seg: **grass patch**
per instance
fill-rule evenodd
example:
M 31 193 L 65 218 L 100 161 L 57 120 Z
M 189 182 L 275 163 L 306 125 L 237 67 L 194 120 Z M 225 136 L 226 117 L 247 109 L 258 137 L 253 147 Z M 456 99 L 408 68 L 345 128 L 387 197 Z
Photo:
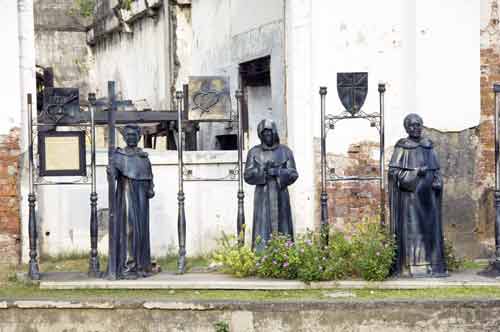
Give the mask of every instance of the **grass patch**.
M 83 301 L 95 300 L 102 301 L 189 301 L 204 300 L 208 301 L 227 300 L 268 302 L 279 301 L 360 301 L 395 300 L 461 300 L 500 299 L 500 289 L 493 287 L 484 287 L 410 290 L 381 290 L 377 289 L 345 290 L 332 289 L 328 290 L 308 290 L 266 291 L 258 290 L 252 291 L 242 290 L 147 290 L 41 290 L 35 285 L 24 284 L 16 282 L 9 282 L 9 286 L 0 288 L 0 299 L 14 299 L 21 300 L 25 299 L 50 300 Z M 350 292 L 355 297 L 344 297 L 332 298 L 331 294 L 336 292 Z

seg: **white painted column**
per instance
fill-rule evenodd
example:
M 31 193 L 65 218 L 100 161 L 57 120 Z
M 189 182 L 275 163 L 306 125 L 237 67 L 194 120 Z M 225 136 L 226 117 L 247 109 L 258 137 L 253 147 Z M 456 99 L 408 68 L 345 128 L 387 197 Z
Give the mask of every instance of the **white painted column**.
M 21 137 L 21 145 L 24 157 L 22 161 L 21 180 L 21 203 L 22 261 L 27 263 L 28 259 L 29 242 L 28 237 L 28 205 L 27 201 L 28 191 L 28 174 L 27 170 L 28 164 L 28 157 L 27 148 L 28 144 L 27 127 L 27 110 L 26 97 L 29 92 L 33 95 L 34 112 L 36 115 L 36 81 L 35 58 L 35 42 L 34 23 L 33 0 L 17 0 L 18 31 L 19 35 L 19 72 L 20 76 L 19 89 L 20 93 Z M 7 2 L 12 0 L 3 0 Z
M 285 18 L 286 32 L 286 74 L 287 86 L 286 95 L 288 144 L 293 151 L 299 174 L 299 180 L 290 187 L 292 207 L 296 233 L 304 232 L 307 228 L 314 229 L 315 221 L 315 210 L 316 202 L 315 183 L 314 140 L 314 118 L 312 110 L 313 105 L 312 96 L 312 78 L 311 74 L 312 58 L 311 0 L 291 0 L 286 2 L 286 14 Z

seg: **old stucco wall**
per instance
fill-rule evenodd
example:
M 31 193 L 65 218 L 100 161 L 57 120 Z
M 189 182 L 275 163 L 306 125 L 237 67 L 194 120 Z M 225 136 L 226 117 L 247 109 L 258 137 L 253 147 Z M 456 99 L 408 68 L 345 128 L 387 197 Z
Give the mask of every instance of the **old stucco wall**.
M 90 18 L 82 17 L 76 1 L 72 0 L 36 0 L 34 4 L 35 22 L 36 65 L 44 67 L 52 67 L 54 71 L 54 85 L 57 87 L 75 87 L 80 88 L 80 92 L 81 98 L 86 98 L 89 91 L 89 75 L 92 65 L 92 59 L 89 47 L 86 42 L 86 25 L 90 23 Z
M 273 1 L 261 0 L 251 2 L 244 0 L 192 0 L 193 45 L 191 59 L 192 68 L 191 75 L 218 75 L 229 76 L 233 109 L 237 110 L 234 92 L 240 86 L 239 64 L 270 55 L 271 86 L 272 90 L 271 101 L 272 112 L 267 114 L 276 121 L 282 139 L 285 143 L 287 139 L 287 130 L 285 110 L 285 55 L 284 32 L 284 2 L 280 0 Z M 225 129 L 226 124 L 202 124 L 200 134 L 200 150 L 210 150 L 216 146 L 214 135 L 236 133 Z M 255 132 L 258 123 L 261 119 L 262 113 L 259 118 L 250 116 L 248 132 L 253 134 L 245 136 L 245 149 L 257 143 Z
M 88 33 L 87 38 L 91 41 L 94 66 L 91 75 L 91 89 L 101 96 L 107 96 L 107 81 L 115 81 L 119 98 L 132 100 L 155 110 L 171 110 L 173 76 L 171 75 L 175 60 L 171 57 L 171 16 L 169 1 L 163 2 L 157 0 L 148 2 L 154 8 L 154 16 L 145 15 L 144 2 L 134 2 L 131 11 L 123 14 L 130 28 L 130 33 L 122 32 L 117 29 L 118 24 L 112 13 L 110 5 L 117 1 L 111 2 L 109 6 L 103 6 L 109 2 L 101 1 L 103 5 L 98 14 L 98 27 L 103 24 L 104 28 L 95 28 Z

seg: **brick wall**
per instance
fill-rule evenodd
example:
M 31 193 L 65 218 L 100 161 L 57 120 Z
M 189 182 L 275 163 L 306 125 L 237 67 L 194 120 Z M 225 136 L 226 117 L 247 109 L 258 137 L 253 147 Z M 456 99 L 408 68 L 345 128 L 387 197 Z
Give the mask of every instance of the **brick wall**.
M 329 223 L 339 229 L 345 229 L 348 224 L 353 224 L 361 221 L 366 218 L 379 218 L 380 212 L 380 190 L 378 181 L 350 181 L 348 182 L 327 182 Z M 378 161 L 379 147 L 378 143 L 366 141 L 349 145 L 347 156 L 332 154 L 327 155 L 328 166 L 335 169 L 336 175 L 349 176 L 378 176 L 378 170 L 379 166 Z M 318 150 L 316 156 L 317 173 L 316 177 L 318 185 L 318 198 L 321 188 L 321 180 L 319 170 L 319 164 L 320 156 Z M 319 203 L 317 209 L 317 223 L 319 226 Z
M 20 170 L 19 157 L 20 153 L 19 142 L 19 129 L 14 129 L 7 135 L 0 136 L 0 264 L 18 264 L 20 260 L 20 207 L 19 176 Z

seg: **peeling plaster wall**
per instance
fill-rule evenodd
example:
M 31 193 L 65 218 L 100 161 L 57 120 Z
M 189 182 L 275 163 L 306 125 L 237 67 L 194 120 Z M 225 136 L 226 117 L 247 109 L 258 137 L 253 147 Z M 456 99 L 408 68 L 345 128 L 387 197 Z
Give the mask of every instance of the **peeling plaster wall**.
M 107 82 L 114 80 L 116 84 L 116 88 L 120 98 L 138 101 L 140 100 L 151 108 L 157 110 L 171 110 L 171 102 L 170 41 L 169 33 L 170 29 L 169 13 L 168 9 L 161 6 L 157 11 L 157 16 L 153 18 L 144 16 L 130 23 L 132 33 L 116 32 L 110 32 L 96 40 L 96 44 L 92 48 L 94 60 L 94 70 L 91 77 L 91 89 L 96 92 L 98 96 L 107 96 Z
M 266 56 L 271 56 L 272 117 L 277 123 L 280 134 L 286 143 L 287 131 L 285 111 L 285 71 L 284 38 L 284 2 L 280 0 L 271 1 L 261 0 L 251 2 L 244 0 L 192 0 L 193 45 L 191 61 L 192 66 L 191 75 L 221 75 L 230 77 L 231 94 L 233 107 L 236 111 L 236 103 L 233 92 L 239 87 L 239 77 L 238 64 Z M 216 146 L 215 135 L 237 132 L 225 130 L 226 124 L 201 124 L 199 143 L 202 150 L 210 150 Z M 246 136 L 246 148 L 257 143 L 254 136 Z M 255 132 L 258 120 L 249 122 L 249 132 Z
M 57 87 L 76 87 L 80 89 L 80 97 L 86 99 L 89 91 L 89 75 L 92 65 L 92 59 L 90 49 L 86 42 L 86 25 L 90 23 L 90 19 L 82 17 L 74 1 L 62 0 L 36 0 L 34 8 L 35 12 L 36 64 L 43 67 L 52 67 L 54 71 L 54 85 Z

